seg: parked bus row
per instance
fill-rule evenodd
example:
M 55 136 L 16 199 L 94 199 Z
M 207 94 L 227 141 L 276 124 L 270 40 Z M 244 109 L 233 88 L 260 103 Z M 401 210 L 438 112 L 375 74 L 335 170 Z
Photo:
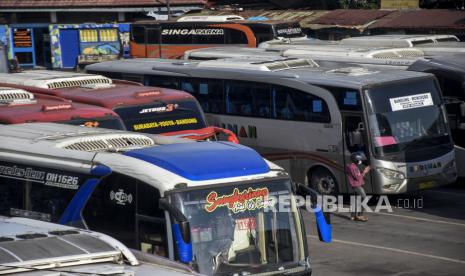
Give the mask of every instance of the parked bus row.
M 264 159 L 255 151 L 245 146 L 224 142 L 199 142 L 180 138 L 96 128 L 47 123 L 31 123 L 27 124 L 0 125 L 0 215 L 26 217 L 98 231 L 111 236 L 130 248 L 185 264 L 204 275 L 239 275 L 262 274 L 311 275 L 311 269 L 303 218 L 294 195 L 310 196 L 321 241 L 331 241 L 331 226 L 328 218 L 317 204 L 317 193 L 303 185 L 293 182 L 282 168 Z M 132 264 L 137 262 L 129 253 L 122 256 L 124 247 L 118 245 L 111 248 L 94 239 L 85 243 L 90 253 L 102 252 L 91 248 L 97 247 L 114 257 L 107 261 L 125 258 Z M 55 245 L 84 241 L 84 237 L 73 239 L 67 228 L 58 234 L 60 238 Z M 0 249 L 8 242 L 9 237 L 1 236 Z M 83 255 L 85 263 L 93 263 L 90 255 Z M 16 258 L 7 252 L 0 257 Z M 61 267 L 60 262 L 66 260 L 64 255 L 55 265 Z M 12 260 L 11 266 L 16 266 L 19 260 Z M 116 243 L 113 239 L 106 238 L 107 242 Z M 35 261 L 29 265 L 34 270 Z M 42 239 L 45 247 L 48 243 Z
M 0 107 L 2 111 L 0 115 L 2 123 L 41 122 L 57 122 L 94 127 L 100 127 L 158 134 L 172 135 L 201 140 L 215 137 L 215 135 L 226 135 L 229 141 L 237 142 L 235 135 L 229 131 L 219 128 L 208 126 L 203 113 L 196 99 L 187 93 L 170 89 L 143 86 L 135 82 L 113 80 L 103 76 L 75 73 L 37 70 L 18 73 L 0 73 L 0 86 L 6 86 L 0 92 L 0 100 L 4 103 Z
M 182 62 L 170 60 L 140 59 L 107 62 L 88 66 L 86 71 L 123 79 L 128 79 L 145 84 L 187 91 L 198 99 L 210 123 L 236 131 L 241 143 L 255 148 L 264 156 L 285 168 L 296 182 L 305 183 L 323 193 L 345 193 L 350 191 L 344 168 L 348 164 L 351 152 L 364 151 L 373 169 L 365 186 L 368 193 L 391 194 L 430 188 L 454 182 L 457 176 L 453 145 L 438 82 L 434 76 L 420 72 L 379 69 L 336 67 L 320 67 L 315 61 L 306 59 L 268 60 L 248 58 L 240 59 Z

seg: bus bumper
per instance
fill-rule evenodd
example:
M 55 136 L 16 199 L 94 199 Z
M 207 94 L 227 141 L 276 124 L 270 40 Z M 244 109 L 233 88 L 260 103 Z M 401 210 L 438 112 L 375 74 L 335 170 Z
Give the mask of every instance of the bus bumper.
M 395 182 L 387 183 L 379 188 L 381 188 L 378 194 L 398 194 L 403 193 L 420 190 L 429 189 L 453 183 L 457 180 L 457 173 L 455 169 L 447 171 L 443 171 L 442 173 L 416 178 L 407 178 L 400 182 Z

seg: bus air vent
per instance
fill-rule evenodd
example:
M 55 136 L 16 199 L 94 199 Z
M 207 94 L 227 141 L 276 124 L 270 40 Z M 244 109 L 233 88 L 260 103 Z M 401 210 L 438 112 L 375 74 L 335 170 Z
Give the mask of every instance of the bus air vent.
M 371 56 L 376 59 L 400 59 L 404 58 L 408 59 L 411 58 L 424 57 L 424 52 L 418 49 L 410 48 L 406 49 L 401 49 L 387 50 L 377 51 L 373 54 Z
M 345 67 L 347 68 L 342 68 L 334 69 L 326 72 L 329 73 L 336 74 L 340 74 L 350 76 L 359 76 L 373 74 L 378 73 L 378 71 L 373 71 L 366 68 L 354 67 Z
M 49 89 L 69 88 L 70 87 L 82 87 L 88 85 L 110 84 L 112 83 L 111 79 L 105 77 L 99 76 L 94 77 L 78 78 L 73 79 L 55 80 L 51 80 L 47 82 L 47 85 Z
M 0 104 L 27 104 L 34 103 L 36 102 L 33 94 L 24 90 L 20 89 L 16 89 L 4 87 L 0 87 Z
M 269 71 L 278 71 L 288 69 L 303 68 L 308 67 L 312 68 L 319 67 L 319 66 L 315 61 L 308 59 L 284 59 L 286 60 L 271 61 L 255 62 L 251 64 L 258 65 L 262 65 L 266 67 Z
M 102 151 L 119 151 L 139 148 L 151 146 L 155 144 L 153 140 L 148 137 L 142 135 L 134 134 L 125 134 L 123 135 L 106 135 L 98 137 L 82 137 L 65 142 L 61 143 L 59 147 L 72 150 L 76 150 L 89 152 Z

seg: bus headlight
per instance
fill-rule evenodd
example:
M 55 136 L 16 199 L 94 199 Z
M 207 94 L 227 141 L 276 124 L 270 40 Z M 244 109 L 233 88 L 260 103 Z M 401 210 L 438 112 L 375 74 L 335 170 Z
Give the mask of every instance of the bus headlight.
M 384 176 L 385 178 L 397 180 L 401 180 L 405 179 L 405 178 L 404 174 L 398 171 L 378 167 L 376 170 Z

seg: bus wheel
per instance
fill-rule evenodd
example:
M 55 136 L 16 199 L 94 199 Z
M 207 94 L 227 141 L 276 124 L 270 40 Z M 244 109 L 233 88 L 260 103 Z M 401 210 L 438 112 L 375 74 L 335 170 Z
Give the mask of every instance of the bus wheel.
M 314 189 L 320 193 L 326 195 L 337 194 L 338 190 L 337 183 L 334 177 L 331 172 L 330 173 L 327 169 L 319 168 L 309 173 L 310 185 L 310 187 Z

